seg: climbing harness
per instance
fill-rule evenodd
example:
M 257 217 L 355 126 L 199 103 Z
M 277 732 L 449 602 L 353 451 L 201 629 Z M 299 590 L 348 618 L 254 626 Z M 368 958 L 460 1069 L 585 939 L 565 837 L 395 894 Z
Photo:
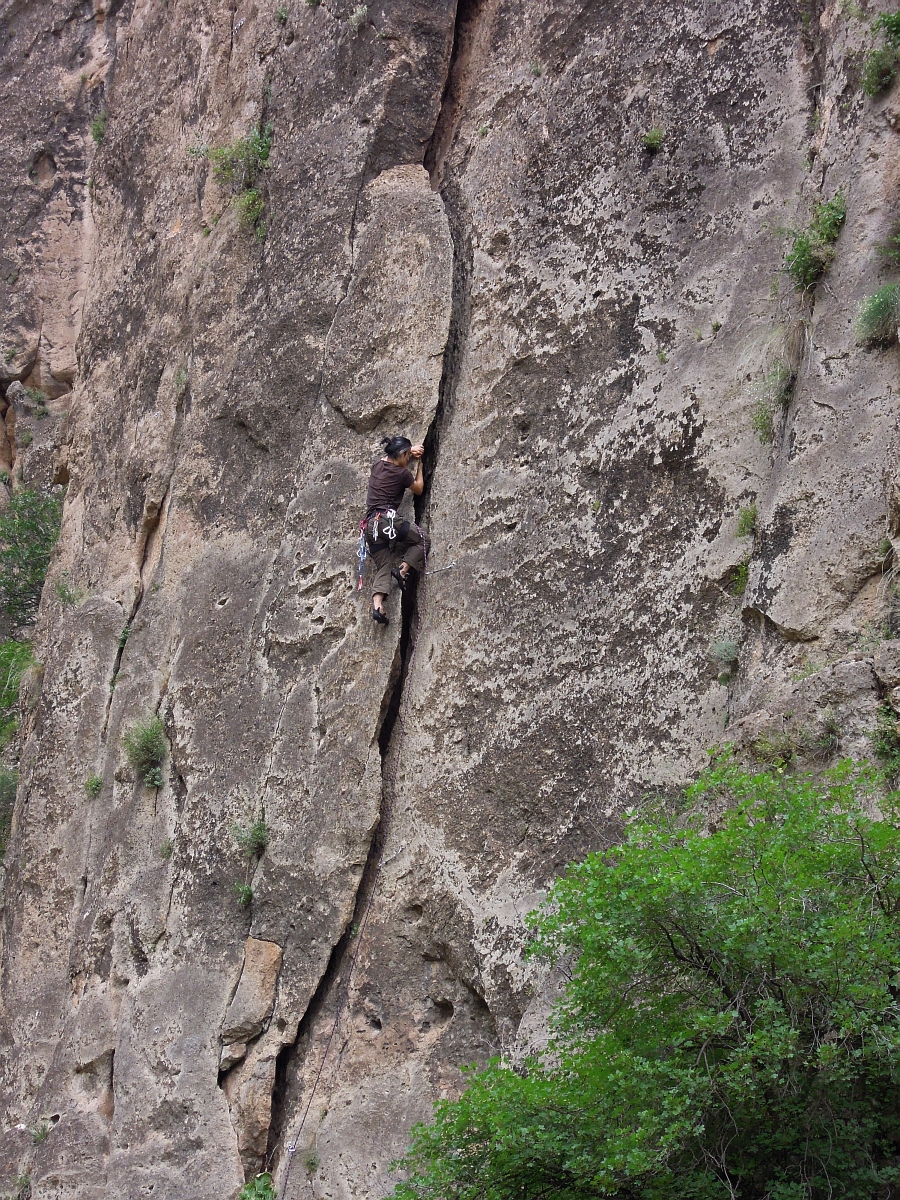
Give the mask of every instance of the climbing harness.
M 356 590 L 361 593 L 362 587 L 362 578 L 366 573 L 366 558 L 372 558 L 368 549 L 368 527 L 372 526 L 372 546 L 386 538 L 391 544 L 396 541 L 398 532 L 402 533 L 402 527 L 398 531 L 395 523 L 397 519 L 396 509 L 385 509 L 384 512 L 378 512 L 368 520 L 364 516 L 359 524 L 359 537 L 356 541 L 356 558 L 358 562 L 356 569 Z M 378 522 L 382 521 L 382 517 L 387 517 L 388 521 L 382 523 L 379 537 L 378 528 Z
M 299 1141 L 322 1077 L 332 1044 L 349 997 L 354 973 L 383 867 L 394 860 L 405 847 L 405 843 L 398 852 L 386 860 L 379 858 L 373 877 L 371 887 L 359 921 L 355 947 L 349 963 L 343 990 L 339 997 L 334 1017 L 307 1101 L 293 1139 L 287 1146 L 288 1159 L 278 1200 L 285 1200 L 291 1170 Z M 385 845 L 392 818 L 397 776 L 399 772 L 408 713 L 410 692 L 406 687 L 400 718 L 394 762 L 386 778 L 387 788 L 383 816 L 375 836 L 382 838 L 381 845 Z M 425 538 L 417 523 L 412 523 L 422 538 L 423 560 L 421 596 L 417 598 L 417 613 L 415 635 L 411 643 L 411 651 L 406 671 L 407 680 L 412 676 L 418 645 L 426 596 L 424 578 L 429 572 Z M 380 516 L 390 516 L 392 529 L 396 513 L 390 510 L 376 516 L 376 535 Z M 361 534 L 365 539 L 367 522 L 362 521 Z

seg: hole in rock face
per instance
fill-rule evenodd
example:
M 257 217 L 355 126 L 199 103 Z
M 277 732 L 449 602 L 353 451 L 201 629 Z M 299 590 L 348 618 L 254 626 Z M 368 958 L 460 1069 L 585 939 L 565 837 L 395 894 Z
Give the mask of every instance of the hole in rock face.
M 229 596 L 221 596 L 216 602 L 216 607 L 221 608 L 225 606 L 229 601 Z
M 333 476 L 331 472 L 328 472 L 324 477 L 324 481 L 325 483 L 330 482 Z

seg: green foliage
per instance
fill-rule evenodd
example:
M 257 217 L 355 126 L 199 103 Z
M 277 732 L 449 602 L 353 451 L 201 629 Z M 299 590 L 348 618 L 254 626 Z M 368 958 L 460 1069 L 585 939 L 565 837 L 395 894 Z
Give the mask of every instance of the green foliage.
M 879 707 L 876 717 L 876 726 L 870 737 L 874 752 L 884 765 L 885 773 L 891 780 L 900 774 L 900 719 L 898 715 L 888 703 L 884 703 Z
M 108 113 L 103 109 L 90 123 L 91 136 L 96 144 L 100 145 L 104 140 L 108 119 Z
M 738 537 L 742 537 L 749 536 L 755 533 L 757 521 L 757 504 L 754 502 L 749 505 L 744 507 L 739 511 L 736 532 Z
M 811 221 L 806 230 L 791 232 L 791 242 L 785 258 L 785 269 L 797 290 L 808 290 L 816 284 L 835 257 L 834 245 L 846 218 L 846 201 L 840 190 L 831 200 L 818 203 L 814 207 Z
M 10 836 L 12 818 L 16 795 L 18 777 L 15 771 L 4 765 L 0 765 L 0 862 L 4 859 Z
M 234 203 L 240 226 L 245 230 L 254 231 L 264 212 L 264 201 L 260 192 L 254 188 L 242 192 L 235 198 Z
M 15 438 L 17 446 L 24 449 L 29 447 L 33 441 L 33 435 L 31 431 L 26 428 L 19 434 L 17 433 Z
M 631 824 L 624 844 L 588 856 L 556 883 L 542 909 L 531 917 L 533 953 L 565 965 L 569 982 L 555 1007 L 548 1049 L 513 1068 L 496 1061 L 472 1076 L 460 1100 L 438 1102 L 433 1124 L 416 1126 L 394 1200 L 584 1200 L 614 1196 L 624 1200 L 826 1200 L 867 1200 L 892 1194 L 898 1185 L 900 1018 L 896 981 L 900 963 L 900 835 L 894 797 L 880 804 L 886 820 L 868 817 L 878 780 L 849 762 L 820 779 L 766 772 L 752 776 L 723 756 L 686 793 L 688 812 L 679 819 L 661 815 Z M 717 819 L 709 828 L 703 814 L 712 809 Z
M 663 129 L 659 127 L 653 127 L 642 135 L 641 141 L 644 148 L 651 153 L 657 153 L 662 147 L 665 137 L 665 133 Z
M 273 15 L 275 20 L 282 25 L 286 25 L 288 20 L 288 11 L 286 5 L 282 4 L 275 11 Z
M 96 774 L 92 774 L 85 782 L 85 792 L 92 798 L 97 798 L 101 794 L 103 786 L 103 781 L 102 777 Z
M 7 507 L 0 515 L 0 607 L 18 624 L 30 623 L 35 617 L 52 552 L 59 535 L 63 500 L 50 494 L 27 489 L 13 495 Z
M 753 756 L 758 762 L 774 767 L 783 768 L 789 765 L 806 750 L 813 748 L 813 740 L 808 730 L 804 727 L 794 727 L 764 733 L 757 737 L 751 747 Z
M 167 748 L 163 721 L 155 715 L 138 722 L 125 732 L 122 739 L 127 759 L 134 770 L 143 777 L 145 784 L 149 787 L 158 787 L 162 785 L 161 766 L 165 758 Z
M 749 582 L 749 565 L 750 561 L 749 557 L 741 561 L 734 569 L 731 582 L 731 590 L 733 595 L 737 597 L 743 596 L 747 589 Z
M 532 76 L 536 78 L 540 78 L 543 74 L 543 68 L 541 64 L 537 62 L 532 63 L 530 68 Z
M 263 816 L 258 816 L 246 825 L 235 822 L 230 827 L 231 834 L 245 858 L 250 860 L 259 856 L 264 852 L 268 844 L 270 832 Z
M 48 1137 L 50 1130 L 50 1125 L 46 1122 L 41 1122 L 40 1124 L 31 1129 L 32 1144 L 38 1145 L 42 1144 Z
M 886 242 L 875 245 L 876 253 L 890 265 L 894 267 L 900 267 L 900 222 L 894 222 Z
M 883 561 L 892 556 L 893 552 L 893 545 L 889 536 L 884 536 L 880 542 L 877 551 L 879 559 Z
M 861 77 L 862 90 L 868 97 L 874 97 L 882 93 L 893 83 L 900 60 L 900 12 L 882 14 L 872 23 L 872 33 L 882 37 L 882 44 L 871 52 L 867 58 Z
M 304 1166 L 308 1174 L 312 1175 L 318 1170 L 320 1163 L 320 1159 L 318 1154 L 314 1149 L 304 1156 Z
M 173 852 L 174 846 L 172 839 L 167 838 L 160 844 L 159 851 L 160 856 L 164 861 L 168 861 L 171 857 Z
M 0 748 L 8 743 L 18 727 L 17 713 L 20 684 L 25 673 L 34 663 L 30 642 L 10 640 L 0 643 Z
M 252 904 L 253 896 L 253 889 L 251 885 L 244 883 L 235 883 L 234 887 L 238 897 L 238 901 L 241 907 L 247 908 Z
M 761 442 L 766 445 L 774 440 L 774 412 L 771 404 L 763 396 L 758 396 L 751 409 L 751 427 L 758 435 Z
M 272 1185 L 272 1177 L 270 1173 L 266 1172 L 256 1176 L 253 1180 L 243 1186 L 238 1195 L 238 1200 L 276 1200 L 276 1194 Z
M 121 631 L 117 643 L 117 648 L 119 652 L 124 651 L 131 633 L 131 626 L 128 622 Z
M 208 153 L 216 178 L 228 185 L 235 194 L 234 203 L 238 216 L 240 226 L 247 231 L 259 232 L 259 224 L 265 208 L 262 192 L 259 186 L 261 175 L 268 165 L 274 134 L 274 126 L 269 122 L 262 131 L 252 129 L 246 137 L 239 139 L 227 146 L 209 149 Z
M 884 286 L 862 302 L 857 320 L 857 336 L 860 343 L 875 344 L 886 344 L 896 340 L 900 321 L 900 284 L 895 283 Z

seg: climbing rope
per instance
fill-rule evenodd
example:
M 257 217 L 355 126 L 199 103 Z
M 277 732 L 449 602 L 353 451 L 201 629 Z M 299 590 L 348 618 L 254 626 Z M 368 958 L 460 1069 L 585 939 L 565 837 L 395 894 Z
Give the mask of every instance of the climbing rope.
M 376 893 L 382 868 L 393 859 L 383 860 L 379 855 L 371 885 L 359 923 L 355 947 L 349 963 L 343 990 L 339 997 L 334 1017 L 320 1062 L 298 1127 L 292 1140 L 287 1147 L 288 1159 L 280 1193 L 280 1200 L 285 1200 L 289 1178 L 296 1150 L 320 1082 L 340 1020 L 349 998 L 355 968 L 363 941 L 366 927 Z M 387 775 L 388 786 L 382 819 L 376 835 L 384 846 L 392 817 L 397 776 L 399 772 L 409 704 L 410 690 L 406 687 L 401 713 L 393 765 Z M 416 596 L 416 628 L 406 672 L 407 680 L 412 677 L 425 603 L 427 567 L 428 563 L 425 537 L 417 524 L 412 522 L 422 538 L 423 559 L 421 597 Z

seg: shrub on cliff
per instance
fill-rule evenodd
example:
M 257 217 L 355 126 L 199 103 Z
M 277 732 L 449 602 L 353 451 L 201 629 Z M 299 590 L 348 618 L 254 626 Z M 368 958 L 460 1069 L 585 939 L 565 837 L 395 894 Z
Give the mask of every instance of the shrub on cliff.
M 137 774 L 141 775 L 146 786 L 155 788 L 163 785 L 163 778 L 161 769 L 167 750 L 163 721 L 155 715 L 137 723 L 123 733 L 122 741 L 128 761 Z
M 18 624 L 28 623 L 35 617 L 52 552 L 59 535 L 63 500 L 53 495 L 32 490 L 24 490 L 13 495 L 7 507 L 0 515 L 0 607 Z
M 514 1069 L 498 1061 L 472 1076 L 462 1099 L 438 1103 L 434 1123 L 416 1127 L 394 1200 L 523 1200 L 616 1197 L 629 1200 L 819 1200 L 836 1196 L 857 1200 L 892 1194 L 900 1183 L 900 819 L 896 795 L 880 801 L 882 820 L 867 815 L 882 777 L 848 763 L 819 779 L 780 772 L 748 774 L 724 756 L 687 792 L 688 810 L 678 819 L 660 816 L 632 823 L 623 845 L 587 857 L 554 886 L 544 907 L 532 917 L 535 953 L 566 966 L 569 982 L 554 1011 L 549 1048 Z
M 865 94 L 871 97 L 877 96 L 891 85 L 896 75 L 900 53 L 900 11 L 891 14 L 885 13 L 876 18 L 872 26 L 873 34 L 881 34 L 882 44 L 871 52 L 865 62 L 861 79 L 862 88 Z
M 804 230 L 791 232 L 791 243 L 785 258 L 785 269 L 798 291 L 813 288 L 835 257 L 834 245 L 846 218 L 846 203 L 843 195 L 840 191 L 830 200 L 815 204 L 809 226 Z

